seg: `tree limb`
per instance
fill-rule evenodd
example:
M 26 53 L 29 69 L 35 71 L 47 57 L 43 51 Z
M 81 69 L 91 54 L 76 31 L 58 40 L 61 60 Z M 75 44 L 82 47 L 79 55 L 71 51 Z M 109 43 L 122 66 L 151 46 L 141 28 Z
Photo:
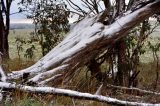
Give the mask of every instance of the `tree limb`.
M 159 106 L 160 104 L 154 104 L 146 103 L 132 102 L 120 100 L 113 98 L 100 95 L 96 95 L 88 93 L 84 93 L 76 91 L 65 89 L 56 88 L 52 87 L 34 87 L 30 86 L 18 85 L 4 82 L 0 82 L 0 88 L 11 89 L 15 89 L 25 92 L 34 93 L 51 94 L 57 95 L 66 96 L 78 99 L 92 100 L 96 101 L 103 102 L 114 105 L 122 105 L 127 106 L 125 105 L 136 106 Z
M 131 91 L 135 91 L 140 93 L 143 94 L 147 94 L 160 95 L 160 93 L 159 92 L 155 92 L 141 89 L 140 88 L 130 87 L 131 88 L 121 86 L 109 85 L 105 85 L 108 87 L 119 89 Z

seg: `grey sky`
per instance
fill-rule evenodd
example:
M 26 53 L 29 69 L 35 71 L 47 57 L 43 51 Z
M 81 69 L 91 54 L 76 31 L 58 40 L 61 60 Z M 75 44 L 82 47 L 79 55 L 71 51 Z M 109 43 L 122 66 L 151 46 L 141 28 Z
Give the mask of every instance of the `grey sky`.
M 19 6 L 16 4 L 22 0 L 15 0 L 12 2 L 11 9 L 11 13 L 14 13 L 19 11 L 18 8 Z M 27 17 L 23 14 L 21 13 L 20 13 L 18 14 L 11 15 L 11 19 L 23 19 Z M 74 0 L 75 3 L 80 4 L 80 0 Z
M 14 0 L 11 5 L 11 13 L 14 13 L 20 11 L 18 10 L 18 6 L 17 3 L 21 0 Z M 24 15 L 20 14 L 13 14 L 15 15 L 11 15 L 11 19 L 24 19 L 26 17 Z
M 26 21 L 26 15 L 25 15 L 21 13 L 17 13 L 19 14 L 15 14 L 10 16 L 11 18 L 11 23 L 20 23 L 18 22 L 23 23 L 25 20 L 27 24 L 28 21 L 29 23 L 32 21 L 27 19 Z M 15 0 L 12 2 L 11 9 L 11 14 L 19 11 L 18 8 L 19 6 L 16 4 L 22 0 Z M 74 0 L 74 2 L 78 3 L 79 4 L 80 4 L 80 0 Z M 75 20 L 74 19 L 70 19 L 71 22 Z
M 19 21 L 23 21 L 27 18 L 26 17 L 24 14 L 21 13 L 17 14 L 11 15 L 11 22 Z M 19 6 L 16 4 L 22 0 L 15 0 L 12 2 L 11 9 L 11 13 L 14 13 L 19 11 L 18 8 Z M 75 3 L 79 5 L 81 4 L 81 1 L 79 0 L 74 0 Z M 75 20 L 72 18 L 70 18 L 71 23 L 73 21 Z M 114 0 L 111 0 L 112 3 Z M 65 1 L 66 0 L 64 0 L 64 1 Z M 128 0 L 127 1 L 128 3 Z M 29 20 L 29 22 L 30 22 L 30 21 Z

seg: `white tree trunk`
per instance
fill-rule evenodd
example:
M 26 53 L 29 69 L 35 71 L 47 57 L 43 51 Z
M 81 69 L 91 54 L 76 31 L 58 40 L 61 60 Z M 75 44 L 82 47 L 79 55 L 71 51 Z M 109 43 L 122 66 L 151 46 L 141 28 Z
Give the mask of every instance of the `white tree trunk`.
M 99 53 L 99 51 L 113 44 L 120 39 L 125 36 L 128 31 L 136 25 L 155 13 L 160 11 L 160 2 L 154 2 L 147 5 L 142 8 L 138 9 L 135 11 L 129 11 L 125 13 L 122 17 L 118 19 L 112 24 L 108 26 L 103 25 L 102 23 L 98 22 L 103 17 L 105 20 L 104 16 L 104 12 L 96 16 L 89 16 L 84 19 L 80 22 L 67 34 L 65 39 L 45 56 L 32 66 L 26 69 L 21 70 L 19 71 L 15 71 L 11 73 L 8 74 L 8 79 L 16 79 L 22 77 L 24 73 L 27 73 L 31 75 L 29 76 L 37 75 L 35 80 L 35 77 L 29 80 L 35 82 L 33 81 L 38 81 L 42 75 L 49 73 L 50 74 L 51 72 L 53 77 L 55 73 L 59 73 L 63 71 L 74 70 L 86 64 Z

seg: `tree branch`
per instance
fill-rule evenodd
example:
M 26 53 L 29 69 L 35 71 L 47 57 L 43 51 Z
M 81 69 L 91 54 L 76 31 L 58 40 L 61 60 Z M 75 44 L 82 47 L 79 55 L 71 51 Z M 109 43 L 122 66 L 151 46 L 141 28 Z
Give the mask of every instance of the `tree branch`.
M 109 87 L 119 89 L 131 91 L 135 91 L 140 93 L 141 94 L 149 94 L 160 95 L 160 93 L 159 92 L 155 92 L 146 90 L 143 90 L 139 88 L 131 87 L 130 88 L 126 87 L 119 86 L 111 85 L 107 85 L 107 87 Z
M 92 100 L 102 102 L 104 102 L 108 104 L 117 105 L 123 105 L 127 106 L 125 105 L 136 106 L 159 106 L 160 104 L 156 104 L 144 103 L 132 102 L 120 100 L 113 98 L 100 95 L 96 95 L 88 93 L 84 93 L 76 91 L 65 89 L 56 88 L 52 87 L 34 87 L 30 86 L 18 85 L 4 82 L 0 82 L 0 88 L 7 89 L 14 89 L 19 90 L 25 92 L 34 93 L 51 94 L 55 95 L 66 96 L 78 99 Z

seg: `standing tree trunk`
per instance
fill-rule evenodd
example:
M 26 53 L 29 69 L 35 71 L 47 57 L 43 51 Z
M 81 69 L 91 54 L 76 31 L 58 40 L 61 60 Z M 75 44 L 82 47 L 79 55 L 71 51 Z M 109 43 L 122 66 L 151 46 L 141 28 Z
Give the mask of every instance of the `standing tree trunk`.
M 4 53 L 3 52 L 3 47 L 2 43 L 3 45 L 3 41 L 4 31 L 3 33 L 4 29 L 3 25 L 4 27 L 3 22 L 2 10 L 0 8 L 0 52 Z
M 117 77 L 116 75 L 115 83 L 118 85 L 124 86 L 128 86 L 129 84 L 129 79 L 128 70 L 127 65 L 128 67 L 126 60 L 126 54 L 125 56 L 126 52 L 126 46 L 125 41 L 126 40 L 122 39 L 120 41 L 116 43 L 116 47 L 115 47 L 117 52 L 118 60 L 118 65 L 117 69 L 118 67 Z M 116 13 L 116 17 L 121 16 L 122 12 L 123 14 L 125 10 L 125 0 L 116 0 L 116 8 L 117 12 Z
M 8 38 L 10 27 L 10 11 L 11 1 L 13 0 L 10 0 L 10 3 L 8 0 L 6 6 L 7 7 L 6 16 L 6 23 L 5 30 L 5 34 L 3 40 L 4 38 L 4 44 L 3 42 L 4 46 L 4 57 L 7 59 L 9 59 L 9 49 Z
M 118 58 L 118 70 L 116 78 L 116 84 L 119 85 L 124 86 L 128 86 L 129 84 L 129 80 L 128 67 L 126 59 L 126 47 L 124 39 L 123 39 L 119 41 L 116 46 L 118 47 L 116 47 L 118 54 L 117 52 Z
M 4 54 L 4 43 L 5 29 L 4 24 L 2 11 L 0 9 L 0 52 Z
M 3 58 L 8 59 L 9 59 L 9 49 L 8 38 L 10 26 L 10 9 L 12 1 L 13 0 L 5 0 L 7 1 L 1 0 L 0 5 L 0 52 L 4 53 L 3 54 Z

